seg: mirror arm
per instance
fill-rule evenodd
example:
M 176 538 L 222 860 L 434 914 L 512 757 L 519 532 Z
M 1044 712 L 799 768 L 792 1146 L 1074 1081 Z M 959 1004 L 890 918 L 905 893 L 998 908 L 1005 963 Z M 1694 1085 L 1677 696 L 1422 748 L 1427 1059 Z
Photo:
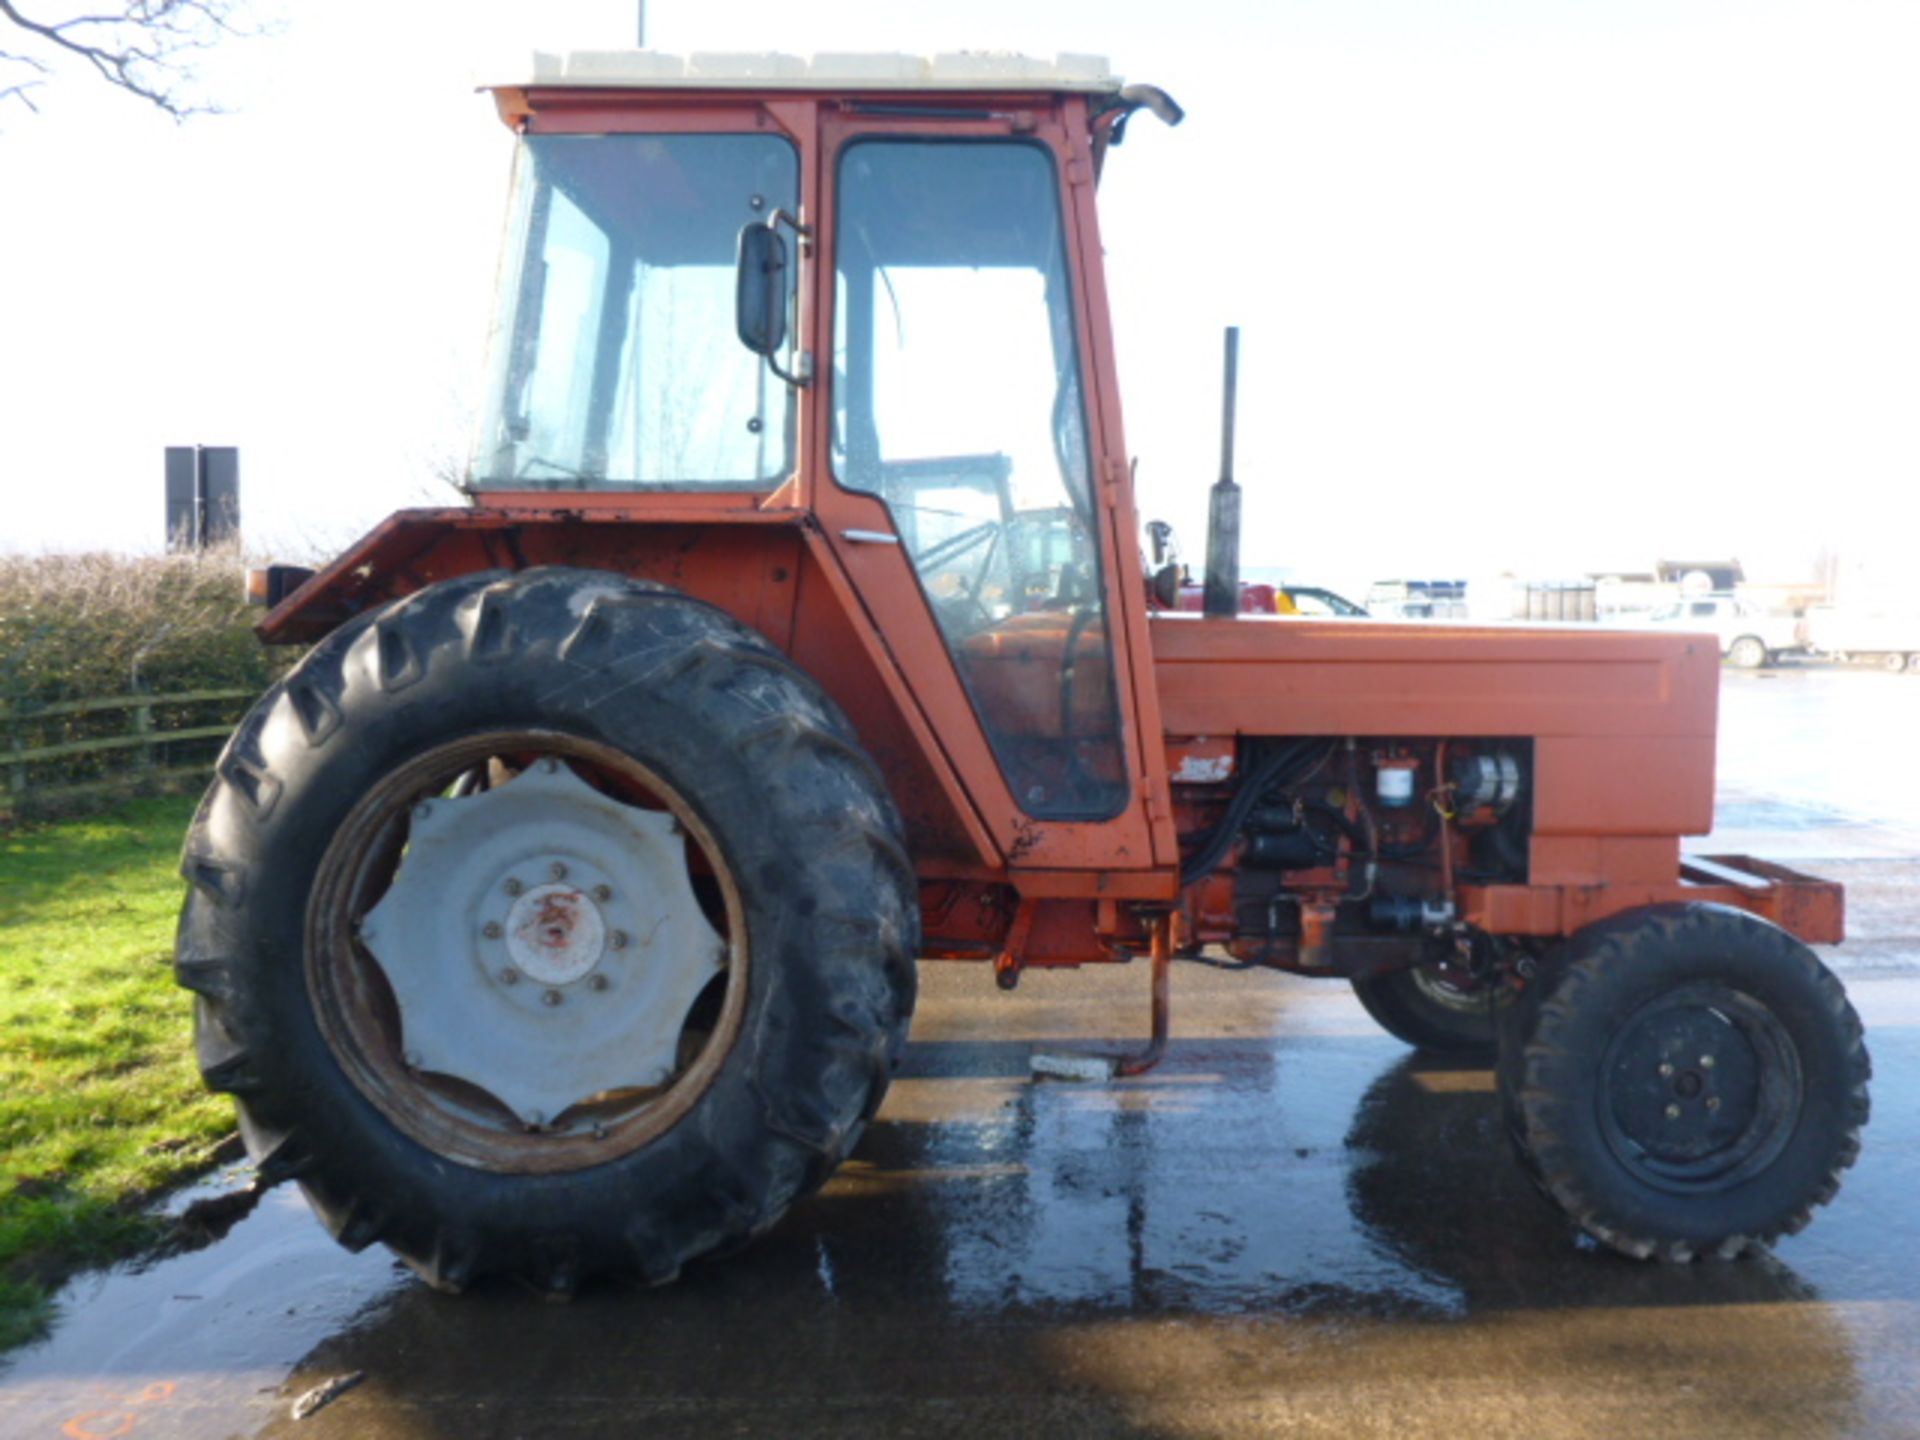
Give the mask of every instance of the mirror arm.
M 793 372 L 788 372 L 770 353 L 763 357 L 768 367 L 778 378 L 797 389 L 809 387 L 814 379 L 814 373 L 811 351 L 799 351 L 798 364 Z
M 773 229 L 784 223 L 792 230 L 797 238 L 805 244 L 810 244 L 814 234 L 813 228 L 803 224 L 796 217 L 782 208 L 776 207 L 768 216 L 764 223 L 769 229 Z
M 764 222 L 769 229 L 776 229 L 783 224 L 789 227 L 797 238 L 794 295 L 797 312 L 804 292 L 801 264 L 811 252 L 814 230 L 781 207 L 776 207 Z M 782 367 L 771 353 L 765 356 L 769 369 L 784 382 L 797 389 L 809 387 L 814 379 L 813 358 L 810 351 L 802 350 L 798 354 L 798 362 L 792 373 Z M 793 330 L 797 336 L 800 329 L 797 313 Z

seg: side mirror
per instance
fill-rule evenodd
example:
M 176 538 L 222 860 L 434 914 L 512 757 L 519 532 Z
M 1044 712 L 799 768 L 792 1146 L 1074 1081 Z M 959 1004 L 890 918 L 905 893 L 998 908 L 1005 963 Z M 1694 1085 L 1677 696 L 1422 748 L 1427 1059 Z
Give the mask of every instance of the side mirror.
M 786 277 L 788 258 L 784 237 L 769 224 L 753 223 L 744 226 L 739 235 L 736 284 L 736 328 L 739 339 L 749 349 L 770 359 L 783 349 L 787 336 L 788 284 Z
M 1173 528 L 1167 521 L 1157 519 L 1148 522 L 1145 528 L 1151 550 L 1151 565 L 1147 579 L 1148 594 L 1163 610 L 1178 609 L 1182 572 L 1179 562 L 1179 549 Z
M 1173 542 L 1173 526 L 1162 520 L 1153 520 L 1148 522 L 1145 528 L 1150 543 L 1153 567 L 1158 568 L 1166 564 L 1178 551 Z

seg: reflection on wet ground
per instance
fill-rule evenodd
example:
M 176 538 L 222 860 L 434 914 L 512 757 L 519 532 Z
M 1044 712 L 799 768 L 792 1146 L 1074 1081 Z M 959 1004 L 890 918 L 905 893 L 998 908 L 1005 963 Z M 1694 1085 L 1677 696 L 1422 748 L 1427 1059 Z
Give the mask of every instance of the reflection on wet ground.
M 933 966 L 906 1071 L 852 1163 L 764 1242 L 658 1292 L 605 1287 L 559 1308 L 507 1286 L 454 1300 L 429 1293 L 380 1256 L 339 1253 L 283 1191 L 212 1251 L 81 1285 L 54 1340 L 19 1357 L 0 1390 L 0 1435 L 255 1435 L 421 1437 L 619 1434 L 931 1434 L 982 1429 L 1147 1435 L 1479 1433 L 1493 1435 L 1920 1433 L 1915 1124 L 1909 1099 L 1920 1080 L 1920 983 L 1897 977 L 1857 983 L 1879 1070 L 1871 1144 L 1837 1203 L 1770 1260 L 1669 1270 L 1577 1247 L 1516 1171 L 1498 1129 L 1489 1075 L 1416 1059 L 1372 1028 L 1341 988 L 1183 966 L 1174 977 L 1179 1039 L 1162 1071 L 1136 1082 L 1089 1086 L 1026 1079 L 1032 1049 L 1116 1040 L 1141 1019 L 1143 970 L 1030 977 L 1016 996 L 1000 996 L 979 969 Z M 291 1399 L 324 1380 L 356 1371 L 366 1380 L 304 1422 L 288 1418 Z
M 1920 706 L 1920 676 L 1792 665 L 1753 673 L 1723 673 L 1717 767 L 1718 797 L 1713 837 L 1690 845 L 1696 850 L 1759 854 L 1798 864 L 1802 861 L 1911 860 L 1920 854 L 1920 767 L 1871 765 L 1862 758 L 1878 753 L 1887 735 L 1912 733 Z

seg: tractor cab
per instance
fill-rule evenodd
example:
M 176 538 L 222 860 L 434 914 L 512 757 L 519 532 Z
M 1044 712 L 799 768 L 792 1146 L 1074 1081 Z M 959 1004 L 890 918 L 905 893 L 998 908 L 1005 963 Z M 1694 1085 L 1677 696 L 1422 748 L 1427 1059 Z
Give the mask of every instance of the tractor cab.
M 1013 826 L 1122 831 L 1120 849 L 1147 864 L 1155 850 L 1144 815 L 1157 761 L 1140 742 L 1158 726 L 1123 680 L 1151 671 L 1140 612 L 1142 588 L 1111 367 L 1103 294 L 1080 260 L 1099 246 L 1091 191 L 1101 156 L 1139 107 L 1179 116 L 1159 91 L 1124 88 L 1099 60 L 1069 56 L 1052 64 L 1003 56 L 673 59 L 640 54 L 544 62 L 533 83 L 495 90 L 501 114 L 520 134 L 508 236 L 470 487 L 484 505 L 548 506 L 592 500 L 657 513 L 696 503 L 815 522 L 864 593 L 914 692 L 933 698 L 934 728 L 990 751 L 997 780 L 972 801 Z

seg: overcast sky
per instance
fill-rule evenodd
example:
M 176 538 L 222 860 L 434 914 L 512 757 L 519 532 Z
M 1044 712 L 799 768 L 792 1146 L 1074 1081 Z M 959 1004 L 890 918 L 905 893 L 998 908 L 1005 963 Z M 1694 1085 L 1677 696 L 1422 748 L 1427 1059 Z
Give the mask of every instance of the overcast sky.
M 1920 520 L 1920 156 L 1920 6 L 1908 0 L 1332 0 L 903 3 L 899 0 L 651 0 L 648 38 L 660 49 L 1082 50 L 1172 91 L 1191 118 L 1171 132 L 1142 117 L 1108 167 L 1102 200 L 1130 447 L 1139 455 L 1143 510 L 1175 520 L 1195 558 L 1217 454 L 1219 328 L 1243 326 L 1241 478 L 1247 489 L 1248 561 L 1349 585 L 1396 574 L 1562 573 L 1731 553 L 1782 577 L 1807 572 L 1820 545 L 1906 564 Z M 431 473 L 461 459 L 491 295 L 510 140 L 472 82 L 518 75 L 526 51 L 630 44 L 636 7 L 621 0 L 412 4 L 292 5 L 279 36 L 229 44 L 203 67 L 208 88 L 233 113 L 177 126 L 74 72 L 40 91 L 41 114 L 0 110 L 0 548 L 155 548 L 161 536 L 161 449 L 169 443 L 238 443 L 251 538 L 286 551 L 332 550 L 394 508 L 436 497 Z

